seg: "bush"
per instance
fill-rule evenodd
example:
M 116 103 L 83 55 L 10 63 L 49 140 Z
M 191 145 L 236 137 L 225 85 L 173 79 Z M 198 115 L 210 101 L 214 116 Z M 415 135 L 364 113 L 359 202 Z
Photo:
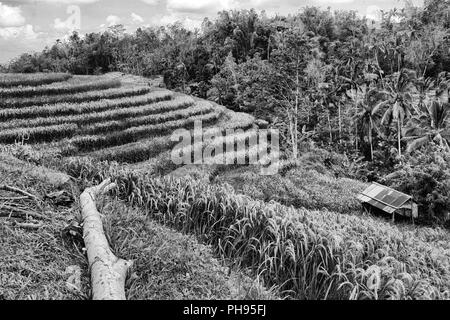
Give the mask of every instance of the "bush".
M 413 156 L 407 156 L 405 164 L 397 165 L 394 172 L 383 178 L 381 182 L 393 188 L 413 196 L 414 200 L 419 204 L 419 217 L 427 222 L 441 223 L 448 223 L 450 210 L 450 154 L 446 154 L 435 149 L 435 147 L 429 147 L 429 149 L 422 152 L 418 152 Z

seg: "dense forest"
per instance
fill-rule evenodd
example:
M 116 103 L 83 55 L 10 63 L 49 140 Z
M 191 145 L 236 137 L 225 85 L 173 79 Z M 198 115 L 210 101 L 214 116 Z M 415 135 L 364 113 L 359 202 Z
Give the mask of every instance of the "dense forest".
M 214 101 L 233 110 L 250 113 L 263 125 L 279 129 L 282 137 L 282 147 L 285 159 L 299 162 L 303 151 L 323 150 L 328 161 L 344 168 L 336 173 L 364 180 L 382 182 L 414 196 L 432 221 L 444 221 L 448 219 L 450 204 L 450 112 L 449 96 L 450 80 L 450 1 L 428 0 L 422 8 L 407 3 L 403 9 L 383 12 L 381 21 L 371 21 L 353 12 L 308 7 L 292 15 L 271 17 L 253 10 L 223 11 L 213 21 L 205 19 L 200 30 L 190 31 L 180 23 L 155 28 L 139 29 L 133 34 L 127 33 L 122 25 L 113 26 L 103 33 L 73 34 L 65 41 L 58 40 L 55 44 L 39 53 L 22 55 L 2 68 L 4 72 L 67 72 L 75 74 L 99 74 L 116 71 L 149 77 L 162 75 L 167 88 Z

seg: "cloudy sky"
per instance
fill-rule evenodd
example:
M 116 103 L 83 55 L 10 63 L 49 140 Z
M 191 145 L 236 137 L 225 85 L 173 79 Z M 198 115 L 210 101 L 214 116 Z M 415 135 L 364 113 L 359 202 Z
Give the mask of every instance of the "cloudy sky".
M 254 8 L 258 10 L 264 10 L 269 14 L 286 14 L 295 12 L 305 6 L 320 6 L 324 8 L 329 6 L 333 9 L 356 10 L 362 15 L 376 16 L 377 10 L 403 6 L 404 0 L 239 0 L 0 0 L 0 63 L 5 62 L 23 52 L 38 51 L 51 44 L 58 38 L 64 38 L 71 30 L 76 29 L 83 33 L 100 31 L 113 24 L 123 24 L 130 32 L 139 27 L 166 24 L 181 20 L 187 27 L 194 28 L 199 26 L 204 17 L 214 18 L 218 11 L 237 8 Z M 414 0 L 416 4 L 423 0 Z

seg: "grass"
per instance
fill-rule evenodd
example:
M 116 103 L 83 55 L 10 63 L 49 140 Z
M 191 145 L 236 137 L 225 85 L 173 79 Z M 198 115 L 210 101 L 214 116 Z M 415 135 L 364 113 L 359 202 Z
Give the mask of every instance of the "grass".
M 38 106 L 22 108 L 0 109 L 0 115 L 2 120 L 13 120 L 4 123 L 3 126 L 16 126 L 29 125 L 29 123 L 37 124 L 42 123 L 46 124 L 55 121 L 64 121 L 72 119 L 78 120 L 80 116 L 90 117 L 86 115 L 93 113 L 108 112 L 150 104 L 154 104 L 153 108 L 157 111 L 160 104 L 155 104 L 161 101 L 169 100 L 172 96 L 171 92 L 165 91 L 149 92 L 135 97 L 128 97 L 116 99 L 105 99 L 97 101 L 81 103 L 61 103 L 53 105 Z M 160 108 L 164 105 L 163 103 Z
M 28 123 L 30 126 L 13 129 L 4 129 L 0 134 L 0 143 L 8 144 L 23 140 L 28 143 L 47 142 L 53 141 L 72 136 L 76 134 L 98 134 L 124 130 L 123 139 L 129 139 L 131 134 L 141 135 L 157 130 L 168 130 L 178 123 L 176 121 L 183 118 L 184 122 L 188 123 L 194 119 L 205 119 L 208 121 L 209 114 L 215 114 L 210 105 L 200 105 L 184 109 L 180 109 L 190 104 L 189 99 L 178 99 L 177 101 L 157 104 L 148 106 L 114 110 L 101 113 L 94 113 L 72 117 L 54 118 L 44 118 L 32 120 Z M 177 108 L 181 110 L 157 114 L 154 113 L 164 109 Z M 97 140 L 107 139 L 107 136 L 98 136 Z M 105 120 L 121 118 L 121 121 L 107 121 Z M 120 133 L 112 136 L 120 136 Z
M 45 117 L 30 119 L 13 120 L 6 122 L 0 122 L 0 129 L 5 129 L 22 127 L 45 126 L 69 123 L 77 124 L 79 126 L 85 126 L 96 123 L 100 123 L 102 125 L 108 121 L 121 119 L 141 117 L 150 115 L 154 115 L 163 110 L 171 110 L 171 108 L 175 108 L 180 109 L 188 106 L 194 101 L 188 101 L 184 100 L 167 101 L 146 105 L 135 107 L 126 107 L 119 109 L 115 109 L 99 112 L 85 113 L 76 115 L 68 116 Z
M 0 102 L 0 108 L 22 108 L 34 106 L 40 106 L 50 104 L 68 103 L 73 102 L 78 103 L 94 101 L 105 99 L 113 99 L 143 95 L 151 91 L 151 87 L 141 87 L 124 87 L 101 90 L 97 90 L 72 94 L 64 94 L 49 96 L 37 96 L 29 98 L 26 97 L 22 98 L 14 98 L 2 99 Z
M 152 106 L 147 107 L 139 107 L 135 110 L 131 110 L 128 114 L 126 111 L 120 120 L 104 121 L 99 121 L 93 125 L 82 128 L 82 131 L 87 134 L 95 134 L 113 132 L 145 125 L 160 124 L 181 119 L 208 113 L 213 112 L 213 109 L 211 105 L 199 105 L 189 106 L 189 102 L 181 101 L 171 105 L 176 108 L 176 110 L 160 113 L 156 113 Z
M 355 197 L 366 188 L 367 184 L 356 180 L 345 178 L 336 178 L 329 175 L 319 173 L 312 169 L 307 169 L 299 167 L 292 169 L 282 175 L 264 176 L 260 175 L 258 169 L 250 167 L 251 168 L 242 168 L 225 172 L 215 177 L 215 181 L 219 181 L 228 183 L 234 187 L 237 192 L 242 193 L 267 202 L 274 200 L 286 205 L 299 208 L 314 209 L 323 209 L 343 213 L 359 212 L 361 208 L 360 202 Z
M 4 200 L 18 195 L 0 190 L 0 298 L 9 300 L 30 299 L 56 300 L 67 299 L 76 300 L 90 298 L 90 285 L 87 261 L 83 251 L 83 243 L 81 234 L 79 208 L 76 201 L 61 202 L 59 198 L 52 198 L 48 196 L 62 187 L 52 187 L 43 180 L 34 179 L 24 173 L 10 172 L 0 165 L 1 183 L 25 190 L 40 198 L 39 206 L 32 200 Z M 126 284 L 127 298 L 135 300 L 164 299 L 277 299 L 273 290 L 266 290 L 261 283 L 250 278 L 244 271 L 228 268 L 215 258 L 210 247 L 199 244 L 195 237 L 183 235 L 169 228 L 148 220 L 145 212 L 130 207 L 119 201 L 107 199 L 100 204 L 100 211 L 105 214 L 104 227 L 111 246 L 117 256 L 135 261 Z M 43 225 L 37 230 L 32 230 L 19 226 L 26 219 L 17 219 L 9 216 L 9 212 L 5 212 L 5 203 L 14 201 L 26 210 L 41 210 L 50 219 L 40 221 Z M 77 187 L 72 185 L 65 185 L 61 188 L 71 199 L 76 200 L 80 193 Z M 27 221 L 37 223 L 36 219 Z M 79 276 L 74 272 L 79 269 Z
M 83 255 L 73 247 L 73 240 L 67 237 L 64 231 L 76 214 L 76 207 L 58 205 L 50 199 L 45 199 L 45 195 L 62 189 L 28 175 L 23 172 L 10 171 L 0 164 L 0 183 L 21 189 L 39 197 L 39 206 L 33 201 L 29 199 L 19 200 L 11 200 L 21 195 L 16 193 L 0 191 L 0 299 L 15 300 L 30 299 L 34 300 L 43 299 L 51 300 L 56 299 L 86 299 L 89 294 L 89 279 L 87 273 L 87 264 Z M 19 219 L 10 217 L 11 212 L 6 207 L 15 205 L 28 211 L 37 212 L 46 216 L 48 220 L 35 219 L 27 221 L 22 215 Z M 66 284 L 72 274 L 66 273 L 68 266 L 78 266 L 81 271 L 78 284 L 75 288 Z M 28 229 L 18 225 L 25 222 L 32 223 L 41 222 L 42 226 L 36 230 Z M 64 187 L 65 192 L 72 194 L 72 188 Z
M 113 177 L 119 185 L 117 196 L 137 208 L 145 208 L 147 217 L 185 233 L 195 235 L 205 244 L 211 245 L 217 255 L 239 268 L 249 268 L 269 286 L 276 285 L 285 297 L 300 299 L 448 299 L 450 294 L 450 258 L 447 231 L 441 230 L 428 235 L 426 230 L 419 232 L 393 225 L 366 215 L 347 215 L 326 210 L 311 210 L 288 207 L 275 202 L 268 203 L 235 194 L 233 190 L 225 185 L 212 185 L 205 181 L 189 179 L 158 178 L 130 172 L 122 168 L 79 160 L 64 164 L 70 174 L 87 183 L 107 177 Z
M 65 73 L 35 73 L 31 74 L 13 73 L 0 73 L 0 88 L 7 88 L 19 86 L 38 86 L 52 83 L 57 82 L 61 82 L 66 81 L 72 77 L 72 75 Z
M 99 150 L 87 154 L 87 156 L 95 158 L 102 161 L 116 161 L 120 163 L 134 163 L 146 161 L 151 158 L 155 157 L 163 151 L 171 149 L 175 143 L 170 140 L 170 135 L 166 136 L 156 137 L 149 139 L 147 139 L 114 147 Z
M 73 84 L 67 83 L 61 83 L 39 86 L 35 86 L 11 88 L 0 88 L 0 98 L 4 99 L 18 97 L 22 98 L 25 97 L 68 94 L 80 93 L 95 90 L 102 90 L 121 87 L 121 81 L 118 79 L 94 79 L 96 80 L 82 82 Z
M 11 144 L 17 142 L 24 141 L 28 143 L 46 142 L 58 140 L 69 136 L 73 136 L 77 131 L 79 127 L 75 124 L 58 124 L 60 125 L 46 126 L 27 128 L 7 129 L 0 132 L 0 143 L 7 144 Z
M 66 151 L 62 150 L 66 154 L 72 154 L 75 147 L 77 152 L 87 152 L 108 147 L 116 146 L 125 144 L 135 142 L 143 138 L 147 138 L 152 135 L 156 135 L 157 136 L 179 128 L 191 128 L 196 120 L 201 120 L 204 125 L 216 121 L 220 116 L 220 112 L 215 111 L 202 115 L 194 116 L 184 119 L 169 121 L 163 123 L 151 125 L 144 125 L 136 127 L 132 127 L 125 130 L 104 135 L 88 135 L 76 137 L 69 140 L 68 143 L 62 142 L 66 147 Z
M 244 274 L 223 266 L 214 258 L 210 247 L 199 244 L 194 237 L 181 234 L 147 219 L 145 212 L 130 208 L 114 200 L 103 208 L 103 212 L 108 212 L 105 224 L 113 250 L 121 257 L 134 261 L 133 272 L 127 283 L 126 290 L 128 299 L 163 300 L 179 300 L 186 299 L 190 300 L 245 299 L 273 299 L 277 296 Z

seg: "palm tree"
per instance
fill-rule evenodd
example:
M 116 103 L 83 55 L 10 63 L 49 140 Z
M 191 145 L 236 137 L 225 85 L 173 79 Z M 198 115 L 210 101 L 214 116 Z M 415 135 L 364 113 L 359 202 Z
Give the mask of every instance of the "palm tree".
M 386 89 L 379 93 L 382 94 L 385 103 L 388 107 L 383 116 L 381 123 L 386 125 L 390 125 L 395 122 L 397 127 L 397 132 L 398 152 L 400 158 L 401 156 L 401 137 L 404 120 L 410 118 L 413 98 L 411 94 L 412 86 L 411 86 L 416 76 L 415 71 L 403 68 L 386 79 L 385 88 Z
M 368 138 L 370 146 L 371 156 L 372 161 L 374 157 L 373 138 L 373 130 L 378 129 L 376 125 L 376 121 L 379 117 L 380 110 L 388 103 L 385 101 L 381 101 L 377 100 L 379 93 L 376 87 L 369 87 L 366 85 L 363 90 L 363 95 L 357 98 L 356 106 L 358 111 L 353 118 L 360 124 L 363 129 L 363 132 L 367 133 Z
M 409 153 L 431 142 L 434 142 L 447 152 L 450 152 L 450 103 L 441 103 L 437 101 L 433 101 L 429 106 L 421 109 L 421 113 L 413 117 L 410 121 L 404 133 L 405 139 L 409 141 L 407 151 Z

